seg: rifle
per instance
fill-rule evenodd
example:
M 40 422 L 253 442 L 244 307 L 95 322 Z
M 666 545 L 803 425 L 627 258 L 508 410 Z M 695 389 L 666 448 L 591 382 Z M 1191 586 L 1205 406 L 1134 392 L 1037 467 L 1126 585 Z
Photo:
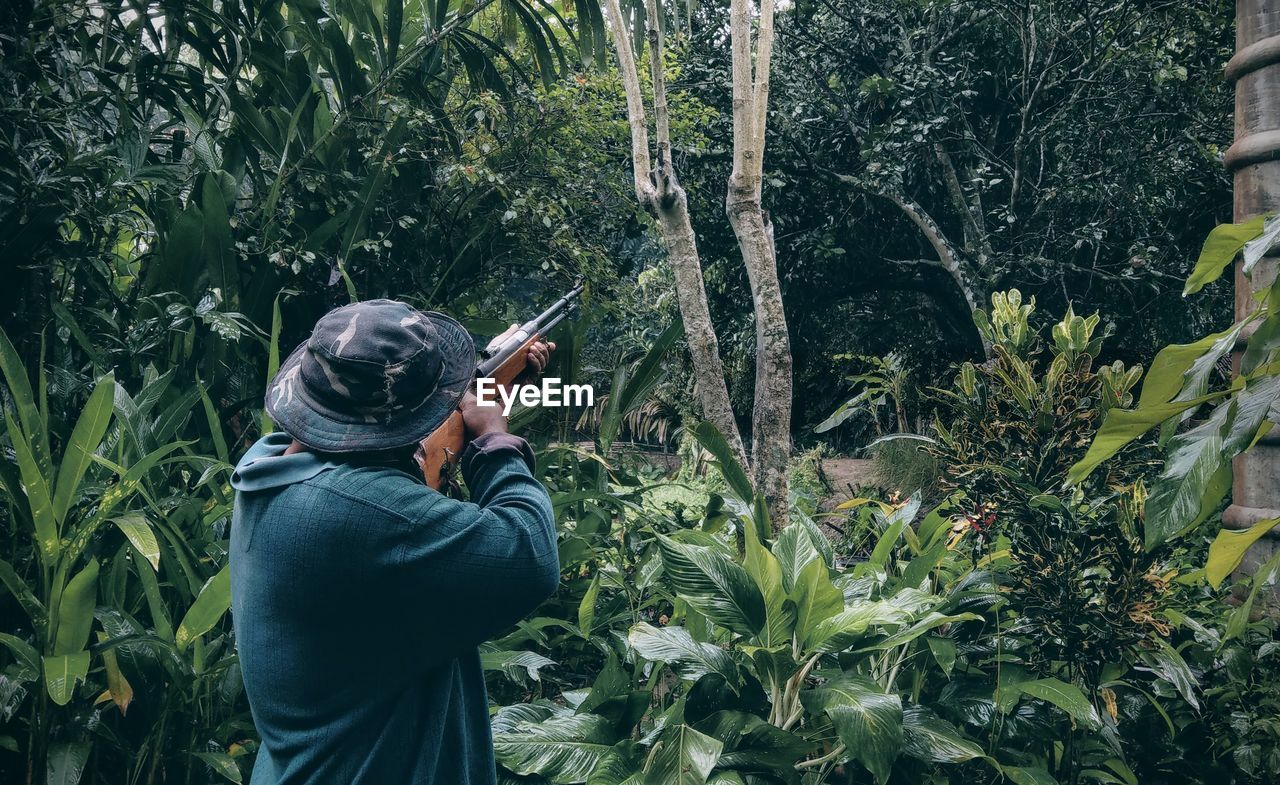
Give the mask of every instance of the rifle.
M 525 323 L 499 343 L 492 342 L 480 352 L 480 359 L 475 372 L 476 378 L 491 378 L 499 385 L 510 385 L 524 373 L 527 363 L 528 351 L 534 343 L 543 340 L 558 324 L 577 310 L 577 301 L 584 288 L 584 278 L 578 277 L 569 291 L 543 312 Z M 427 484 L 436 490 L 455 487 L 454 470 L 465 444 L 465 429 L 461 413 L 455 410 L 442 425 L 421 442 L 420 464 Z

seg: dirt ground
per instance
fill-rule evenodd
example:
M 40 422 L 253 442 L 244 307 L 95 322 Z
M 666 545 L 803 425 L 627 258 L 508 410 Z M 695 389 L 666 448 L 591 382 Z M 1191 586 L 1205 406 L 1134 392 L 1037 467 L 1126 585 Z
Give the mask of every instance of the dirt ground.
M 822 471 L 831 489 L 827 497 L 822 500 L 821 508 L 824 512 L 830 510 L 840 503 L 852 497 L 857 489 L 870 483 L 872 461 L 868 459 L 846 458 L 829 458 L 822 460 Z

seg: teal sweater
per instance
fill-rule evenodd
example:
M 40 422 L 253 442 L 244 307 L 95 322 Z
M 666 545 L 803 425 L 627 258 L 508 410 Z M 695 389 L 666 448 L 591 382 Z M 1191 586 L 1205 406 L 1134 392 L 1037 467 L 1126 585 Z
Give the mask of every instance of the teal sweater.
M 262 741 L 250 785 L 491 785 L 496 781 L 486 691 L 477 646 L 524 617 L 557 588 L 559 573 L 552 509 L 547 492 L 531 475 L 532 455 L 525 441 L 505 434 L 481 437 L 463 455 L 462 471 L 475 503 L 454 500 L 426 487 L 419 476 L 388 467 L 344 463 L 310 453 L 282 456 L 290 438 L 276 433 L 257 442 L 238 465 L 232 481 L 237 493 L 231 537 L 232 610 L 244 684 Z

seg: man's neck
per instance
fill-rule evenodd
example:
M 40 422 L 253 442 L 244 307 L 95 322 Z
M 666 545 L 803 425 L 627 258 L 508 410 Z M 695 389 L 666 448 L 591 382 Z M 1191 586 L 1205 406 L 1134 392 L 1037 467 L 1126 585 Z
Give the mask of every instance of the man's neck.
M 283 455 L 290 455 L 308 451 L 308 447 L 295 439 L 290 444 L 283 453 Z

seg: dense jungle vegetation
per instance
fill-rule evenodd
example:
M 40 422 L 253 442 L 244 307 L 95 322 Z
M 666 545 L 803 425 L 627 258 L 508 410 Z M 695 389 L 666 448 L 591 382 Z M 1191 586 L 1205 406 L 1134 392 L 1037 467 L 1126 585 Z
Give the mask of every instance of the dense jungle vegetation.
M 12 0 L 0 18 L 0 375 L 4 415 L 0 490 L 0 782 L 71 785 L 247 782 L 257 743 L 237 664 L 226 560 L 233 463 L 272 424 L 261 408 L 266 381 L 324 311 L 353 300 L 389 296 L 454 315 L 479 337 L 495 335 L 583 276 L 589 284 L 581 317 L 562 326 L 550 374 L 596 385 L 595 407 L 518 411 L 512 426 L 532 441 L 558 517 L 562 586 L 531 618 L 484 646 L 500 783 L 515 785 L 813 785 L 843 783 L 1272 783 L 1280 779 L 1280 636 L 1264 608 L 1280 575 L 1280 556 L 1232 578 L 1247 549 L 1276 523 L 1218 531 L 1233 459 L 1280 421 L 1280 288 L 1258 305 L 1236 381 L 1222 367 L 1242 328 L 1232 324 L 1229 266 L 1241 250 L 1249 266 L 1275 245 L 1280 223 L 1231 224 L 1231 188 L 1220 157 L 1231 140 L 1232 94 L 1221 73 L 1234 48 L 1231 3 L 1130 0 L 803 0 L 777 6 L 758 193 L 786 316 L 791 450 L 781 499 L 766 498 L 750 440 L 761 387 L 760 285 L 739 225 L 726 219 L 726 185 L 741 169 L 728 1 L 399 0 Z M 735 428 L 713 425 L 691 353 L 698 352 L 664 211 L 685 201 Z M 680 199 L 644 203 L 632 97 L 655 105 L 654 182 Z M 821 467 L 830 455 L 873 456 L 876 470 L 861 488 L 833 487 Z M 432 624 L 430 600 L 404 610 L 404 624 Z

